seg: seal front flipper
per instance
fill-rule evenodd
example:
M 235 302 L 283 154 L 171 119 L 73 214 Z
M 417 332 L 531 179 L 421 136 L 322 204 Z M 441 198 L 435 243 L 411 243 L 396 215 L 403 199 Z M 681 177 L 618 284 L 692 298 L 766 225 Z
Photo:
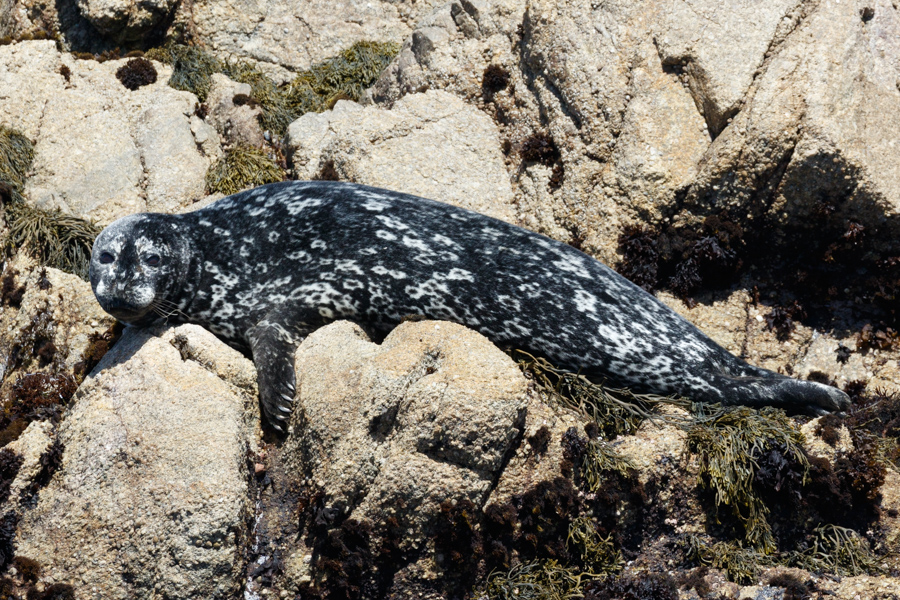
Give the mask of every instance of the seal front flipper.
M 304 336 L 299 334 L 296 326 L 287 326 L 267 317 L 247 331 L 247 338 L 257 370 L 259 397 L 263 422 L 280 432 L 285 432 L 292 409 L 294 396 L 296 389 L 296 380 L 294 368 L 294 354 Z

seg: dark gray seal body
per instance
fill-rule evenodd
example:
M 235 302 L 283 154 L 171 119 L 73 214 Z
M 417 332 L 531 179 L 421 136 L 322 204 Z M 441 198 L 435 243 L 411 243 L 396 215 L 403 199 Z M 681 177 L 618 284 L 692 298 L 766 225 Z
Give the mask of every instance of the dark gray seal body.
M 340 182 L 284 182 L 238 193 L 188 215 L 138 214 L 115 221 L 96 238 L 89 275 L 97 299 L 105 310 L 127 324 L 142 325 L 164 318 L 201 324 L 233 346 L 250 350 L 257 367 L 262 411 L 268 423 L 280 430 L 290 412 L 295 386 L 293 359 L 295 348 L 310 331 L 334 319 L 349 319 L 375 330 L 388 331 L 409 315 L 452 321 L 475 329 L 500 346 L 519 348 L 545 357 L 560 366 L 640 392 L 684 395 L 696 401 L 756 406 L 773 405 L 816 414 L 848 407 L 848 396 L 826 385 L 792 379 L 748 364 L 735 357 L 651 295 L 596 260 L 571 247 L 504 222 L 463 209 L 406 194 Z

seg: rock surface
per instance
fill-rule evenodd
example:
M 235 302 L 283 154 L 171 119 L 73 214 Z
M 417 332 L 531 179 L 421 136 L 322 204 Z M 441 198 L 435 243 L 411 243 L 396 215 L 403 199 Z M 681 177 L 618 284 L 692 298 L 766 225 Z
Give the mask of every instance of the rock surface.
M 249 534 L 250 508 L 246 467 L 248 446 L 254 442 L 254 411 L 246 409 L 255 403 L 255 372 L 251 363 L 195 325 L 151 331 L 129 330 L 82 386 L 57 436 L 64 449 L 60 469 L 38 496 L 36 506 L 22 517 L 16 540 L 17 552 L 42 564 L 45 583 L 65 582 L 82 589 L 78 597 L 92 597 L 91 589 L 108 598 L 184 597 L 233 598 L 240 592 L 242 569 L 241 552 Z M 86 571 L 85 564 L 101 566 Z
M 128 214 L 143 211 L 172 212 L 205 195 L 205 173 L 220 151 L 216 130 L 194 115 L 198 100 L 190 93 L 176 91 L 165 84 L 172 70 L 156 62 L 160 75 L 157 82 L 130 92 L 114 75 L 126 60 L 110 61 L 74 60 L 71 55 L 59 52 L 52 41 L 33 41 L 0 47 L 0 87 L 17 92 L 0 98 L 0 122 L 19 130 L 35 142 L 35 160 L 25 193 L 36 206 L 47 209 L 57 208 L 74 215 L 106 223 Z M 69 70 L 68 81 L 59 71 L 64 66 Z
M 336 178 L 409 193 L 445 202 L 514 223 L 513 196 L 508 175 L 504 166 L 496 127 L 486 115 L 446 92 L 428 92 L 404 97 L 389 110 L 378 107 L 362 107 L 349 101 L 338 101 L 334 109 L 320 114 L 308 113 L 290 125 L 287 137 L 288 151 L 296 179 Z

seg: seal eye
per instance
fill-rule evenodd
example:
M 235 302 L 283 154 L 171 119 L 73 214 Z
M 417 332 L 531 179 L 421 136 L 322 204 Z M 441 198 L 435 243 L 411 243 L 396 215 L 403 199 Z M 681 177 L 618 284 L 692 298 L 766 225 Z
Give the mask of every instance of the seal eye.
M 156 266 L 158 265 L 160 261 L 160 257 L 157 255 L 150 255 L 145 259 L 145 263 L 150 266 Z
M 113 255 L 108 252 L 102 252 L 99 257 L 99 262 L 103 264 L 108 264 L 113 263 L 114 259 Z

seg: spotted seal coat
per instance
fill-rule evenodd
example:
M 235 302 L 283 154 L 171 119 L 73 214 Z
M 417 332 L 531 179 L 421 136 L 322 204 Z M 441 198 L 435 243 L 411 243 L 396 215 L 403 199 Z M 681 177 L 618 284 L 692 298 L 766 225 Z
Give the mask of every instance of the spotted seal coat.
M 815 414 L 847 408 L 848 396 L 823 384 L 793 379 L 750 365 L 734 356 L 651 295 L 596 260 L 567 245 L 507 223 L 463 209 L 410 195 L 343 182 L 287 182 L 268 185 L 224 198 L 196 212 L 178 215 L 143 213 L 116 220 L 97 237 L 93 250 L 89 276 L 97 299 L 105 310 L 127 324 L 142 325 L 164 318 L 200 324 L 237 348 L 249 349 L 257 368 L 262 412 L 267 422 L 280 431 L 290 413 L 295 390 L 293 358 L 297 346 L 309 332 L 334 319 L 349 319 L 386 333 L 408 315 L 453 321 L 478 331 L 500 346 L 518 348 L 546 357 L 557 365 L 640 392 L 683 395 L 698 401 L 755 406 L 772 405 Z

